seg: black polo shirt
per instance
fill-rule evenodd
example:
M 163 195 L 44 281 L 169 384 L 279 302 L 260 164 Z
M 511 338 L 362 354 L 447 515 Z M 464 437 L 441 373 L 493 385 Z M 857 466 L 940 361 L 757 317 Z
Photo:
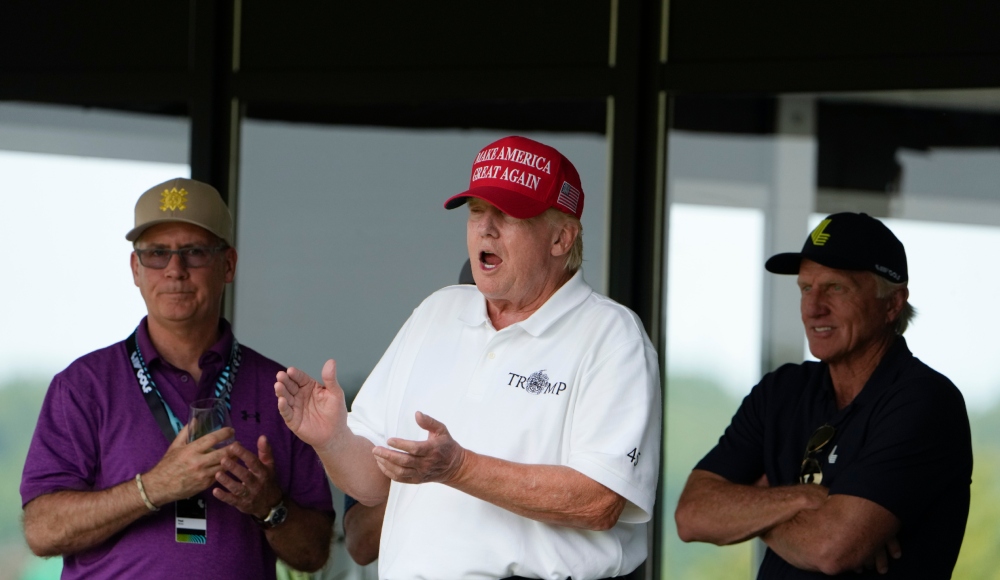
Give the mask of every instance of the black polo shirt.
M 889 510 L 902 521 L 899 539 L 903 555 L 899 561 L 890 561 L 888 576 L 866 573 L 881 578 L 950 578 L 962 542 L 969 508 L 972 461 L 970 427 L 963 397 L 951 381 L 912 356 L 902 336 L 894 342 L 858 396 L 846 407 L 838 411 L 827 364 L 815 362 L 785 365 L 765 376 L 744 400 L 716 447 L 701 460 L 695 468 L 713 472 L 735 483 L 754 484 L 765 472 L 771 485 L 796 485 L 807 442 L 817 428 L 828 423 L 837 429 L 834 437 L 817 456 L 823 471 L 822 483 L 831 493 L 863 497 Z M 768 548 L 757 578 L 766 579 L 830 578 L 822 574 L 797 570 Z M 852 571 L 843 578 L 859 578 Z

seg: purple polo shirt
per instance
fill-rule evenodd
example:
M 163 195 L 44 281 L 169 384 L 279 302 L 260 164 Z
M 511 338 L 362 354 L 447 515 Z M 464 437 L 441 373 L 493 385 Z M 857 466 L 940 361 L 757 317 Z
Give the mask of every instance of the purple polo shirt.
M 23 506 L 38 496 L 62 490 L 92 491 L 106 489 L 148 471 L 162 458 L 169 444 L 149 410 L 128 359 L 124 341 L 81 357 L 54 378 L 46 395 L 28 453 L 20 488 Z M 64 557 L 63 578 L 250 578 L 275 579 L 275 556 L 263 533 L 251 518 L 203 491 L 207 504 L 207 545 L 176 543 L 174 504 L 162 506 L 159 512 L 143 517 L 97 547 Z M 255 454 L 257 437 L 264 433 L 272 446 L 278 482 L 285 494 L 304 507 L 333 513 L 330 491 L 321 462 L 312 449 L 291 433 L 278 413 L 273 388 L 276 372 L 285 368 L 241 344 L 243 356 L 232 393 L 231 410 L 237 441 Z M 220 320 L 221 339 L 198 360 L 203 373 L 200 381 L 160 358 L 150 341 L 145 318 L 138 327 L 137 342 L 158 389 L 179 420 L 187 422 L 191 400 L 212 396 L 216 378 L 227 363 L 234 337 L 227 321 Z

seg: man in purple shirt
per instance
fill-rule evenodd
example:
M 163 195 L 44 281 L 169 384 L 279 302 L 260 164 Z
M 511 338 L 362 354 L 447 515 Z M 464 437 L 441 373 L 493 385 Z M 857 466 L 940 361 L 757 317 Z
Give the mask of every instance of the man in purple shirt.
M 81 357 L 54 378 L 46 396 L 28 454 L 21 485 L 26 540 L 38 556 L 64 556 L 64 578 L 181 577 L 274 579 L 276 556 L 298 570 L 318 570 L 328 559 L 333 519 L 330 491 L 316 453 L 288 430 L 273 404 L 272 379 L 284 367 L 237 343 L 229 324 L 220 316 L 224 286 L 234 279 L 237 254 L 232 245 L 232 217 L 217 191 L 204 183 L 177 178 L 145 191 L 135 206 L 135 227 L 125 237 L 135 245 L 130 267 L 149 312 L 129 339 Z M 230 409 L 233 425 L 188 442 L 188 417 L 191 401 L 216 396 Z

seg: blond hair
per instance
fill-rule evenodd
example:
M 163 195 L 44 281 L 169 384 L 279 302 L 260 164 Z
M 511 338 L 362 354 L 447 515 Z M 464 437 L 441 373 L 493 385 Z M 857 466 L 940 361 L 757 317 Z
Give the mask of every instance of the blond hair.
M 582 265 L 583 257 L 583 231 L 582 224 L 579 219 L 574 216 L 554 208 L 549 208 L 542 214 L 546 219 L 550 225 L 561 228 L 568 223 L 575 224 L 578 232 L 573 244 L 569 251 L 565 268 L 574 274 Z
M 897 292 L 903 291 L 907 289 L 907 282 L 898 283 L 894 283 L 874 273 L 871 273 L 876 282 L 876 297 L 880 299 L 887 299 Z M 915 317 L 917 313 L 915 308 L 906 300 L 902 309 L 892 324 L 892 330 L 897 335 L 902 335 Z

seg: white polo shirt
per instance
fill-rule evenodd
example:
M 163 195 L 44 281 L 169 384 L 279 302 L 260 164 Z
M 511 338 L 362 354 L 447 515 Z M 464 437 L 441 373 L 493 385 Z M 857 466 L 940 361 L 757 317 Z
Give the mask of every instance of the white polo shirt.
M 379 578 L 421 578 L 434 579 L 528 577 L 583 580 L 628 574 L 646 558 L 646 524 L 653 511 L 661 436 L 661 401 L 656 353 L 633 311 L 591 290 L 579 272 L 528 319 L 496 332 L 487 315 L 485 297 L 473 286 L 450 286 L 431 295 L 413 312 L 365 383 L 354 402 L 347 422 L 352 431 L 384 447 L 389 436 L 423 441 L 428 434 L 415 423 L 414 413 L 419 410 L 442 422 L 460 445 L 478 453 L 521 463 L 569 466 L 618 493 L 628 501 L 619 522 L 609 531 L 596 532 L 551 525 L 525 518 L 441 484 L 392 484 L 380 543 Z

